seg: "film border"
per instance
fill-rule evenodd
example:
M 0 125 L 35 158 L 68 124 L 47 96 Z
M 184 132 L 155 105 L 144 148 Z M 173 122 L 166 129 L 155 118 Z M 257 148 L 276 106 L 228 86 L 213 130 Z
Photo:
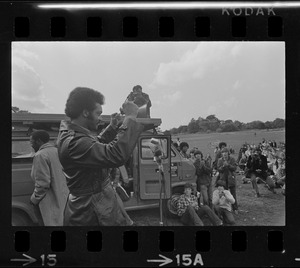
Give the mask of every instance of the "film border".
M 41 264 L 43 254 L 46 261 L 44 266 L 51 266 L 55 254 L 57 261 L 56 266 L 157 266 L 161 263 L 147 262 L 147 260 L 159 259 L 159 254 L 171 258 L 174 262 L 169 266 L 175 266 L 176 257 L 179 253 L 181 259 L 184 254 L 190 254 L 193 259 L 200 252 L 204 266 L 263 266 L 267 265 L 282 266 L 298 266 L 300 259 L 299 246 L 300 242 L 299 231 L 299 218 L 296 212 L 299 211 L 299 197 L 293 189 L 298 187 L 296 167 L 296 147 L 299 143 L 299 75 L 300 63 L 299 37 L 296 33 L 300 31 L 299 8 L 284 8 L 276 10 L 276 16 L 283 20 L 282 36 L 268 37 L 268 27 L 269 15 L 252 15 L 247 16 L 245 12 L 239 15 L 230 10 L 222 15 L 222 9 L 213 9 L 135 10 L 39 10 L 34 2 L 5 2 L 0 4 L 1 24 L 0 22 L 2 64 L 1 68 L 4 88 L 3 95 L 6 100 L 2 106 L 3 114 L 7 114 L 10 109 L 11 67 L 11 41 L 18 41 L 166 41 L 285 41 L 286 47 L 286 110 L 288 163 L 287 170 L 291 178 L 287 192 L 286 205 L 287 209 L 286 218 L 286 227 L 246 227 L 239 226 L 223 229 L 204 227 L 203 231 L 210 231 L 210 251 L 197 251 L 195 244 L 196 228 L 188 227 L 174 227 L 92 228 L 75 228 L 11 227 L 11 181 L 7 178 L 0 190 L 1 207 L 4 212 L 1 222 L 0 239 L 1 265 L 9 266 L 22 265 L 22 261 L 12 263 L 10 259 L 25 259 L 36 258 L 36 263 L 31 266 Z M 98 253 L 91 253 L 86 251 L 86 233 L 92 230 L 100 230 L 102 235 L 102 250 Z M 88 38 L 86 32 L 86 21 L 87 17 L 102 17 L 102 29 L 101 36 Z M 247 249 L 243 252 L 233 252 L 232 247 L 231 236 L 233 231 L 246 231 L 247 243 Z M 122 30 L 122 21 L 124 17 L 134 17 L 138 19 L 138 37 L 124 37 Z M 133 252 L 124 252 L 122 238 L 125 231 L 136 231 L 138 235 L 138 250 Z M 66 241 L 66 250 L 62 252 L 52 250 L 50 243 L 51 231 L 65 231 Z M 27 252 L 16 252 L 14 242 L 17 231 L 29 231 L 30 248 Z M 269 231 L 279 231 L 284 238 L 282 251 L 268 251 L 268 235 Z M 64 37 L 51 37 L 50 19 L 56 17 L 65 18 L 66 25 Z M 160 250 L 159 245 L 160 230 L 171 231 L 174 235 L 174 251 Z M 15 18 L 29 18 L 29 37 L 14 37 Z M 159 36 L 159 19 L 173 17 L 174 27 L 174 36 L 164 37 Z M 199 37 L 194 33 L 196 17 L 208 17 L 210 24 L 208 36 Z M 246 36 L 232 37 L 231 28 L 234 19 L 246 18 Z M 8 159 L 3 161 L 5 170 L 5 177 L 10 179 L 10 170 L 11 164 Z M 2 134 L 4 145 L 10 145 L 10 135 Z M 10 127 L 10 118 L 4 122 L 5 129 Z M 9 146 L 4 146 L 3 155 L 10 152 Z M 27 267 L 32 264 L 28 261 Z

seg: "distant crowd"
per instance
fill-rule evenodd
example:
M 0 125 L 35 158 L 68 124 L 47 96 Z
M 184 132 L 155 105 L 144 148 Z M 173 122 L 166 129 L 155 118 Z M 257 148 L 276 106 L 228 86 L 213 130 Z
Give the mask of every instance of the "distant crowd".
M 174 209 L 184 225 L 203 225 L 201 219 L 203 215 L 207 215 L 213 225 L 234 225 L 235 221 L 234 214 L 238 215 L 238 203 L 236 191 L 236 174 L 242 175 L 242 182 L 251 184 L 257 198 L 262 197 L 259 191 L 258 184 L 263 183 L 266 188 L 275 195 L 279 190 L 285 196 L 285 143 L 276 144 L 276 141 L 267 141 L 264 139 L 258 145 L 245 143 L 241 146 L 236 160 L 232 155 L 236 152 L 224 142 L 220 142 L 214 152 L 214 161 L 209 154 L 205 155 L 196 147 L 189 149 L 189 143 L 183 142 L 178 138 L 173 144 L 184 158 L 190 159 L 194 164 L 196 171 L 196 190 L 190 182 L 185 185 L 184 192 L 180 197 L 174 196 L 172 203 Z M 212 177 L 216 177 L 214 185 L 216 187 L 213 191 Z

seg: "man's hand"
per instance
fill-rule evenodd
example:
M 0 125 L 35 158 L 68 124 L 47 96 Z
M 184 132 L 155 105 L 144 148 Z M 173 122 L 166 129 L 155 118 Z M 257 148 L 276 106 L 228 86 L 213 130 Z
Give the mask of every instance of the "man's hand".
M 198 207 L 198 203 L 197 202 L 193 202 L 192 204 L 191 202 L 191 206 L 195 208 Z
M 31 199 L 30 200 L 29 202 L 31 206 L 32 205 L 34 207 L 38 206 L 37 205 L 33 203 Z
M 134 103 L 130 101 L 125 101 L 122 106 L 122 110 L 125 115 L 125 117 L 131 117 L 136 118 L 138 113 L 138 109 L 139 109 L 137 105 Z
M 110 125 L 115 129 L 116 129 L 121 122 L 121 115 L 119 113 L 115 113 L 111 115 Z

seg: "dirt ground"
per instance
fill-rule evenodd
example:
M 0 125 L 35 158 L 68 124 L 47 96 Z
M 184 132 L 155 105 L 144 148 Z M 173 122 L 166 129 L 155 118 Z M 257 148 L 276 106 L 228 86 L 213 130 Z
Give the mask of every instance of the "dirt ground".
M 281 189 L 276 189 L 277 194 L 274 194 L 267 189 L 263 184 L 258 184 L 261 195 L 260 199 L 256 197 L 251 185 L 252 184 L 242 184 L 241 175 L 237 175 L 237 195 L 239 210 L 239 215 L 234 215 L 236 222 L 236 226 L 281 226 L 285 225 L 285 196 L 281 194 Z M 159 208 L 152 209 L 137 211 L 131 211 L 129 214 L 135 223 L 136 226 L 159 226 L 159 218 L 160 220 Z M 183 226 L 178 219 L 175 217 L 170 218 L 165 218 L 163 222 L 167 226 Z M 203 221 L 205 225 L 211 225 L 204 217 Z

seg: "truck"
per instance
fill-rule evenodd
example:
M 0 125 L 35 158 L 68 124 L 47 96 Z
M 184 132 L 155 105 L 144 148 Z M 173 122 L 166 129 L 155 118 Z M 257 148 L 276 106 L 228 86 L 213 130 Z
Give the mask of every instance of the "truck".
M 161 119 L 157 118 L 137 118 L 138 121 L 145 125 L 145 130 L 140 136 L 131 156 L 129 163 L 126 167 L 131 173 L 126 184 L 123 185 L 130 199 L 124 202 L 124 206 L 127 211 L 134 210 L 140 210 L 158 207 L 162 204 L 166 216 L 171 216 L 175 214 L 171 204 L 172 197 L 183 193 L 184 184 L 189 182 L 195 185 L 195 168 L 192 161 L 181 156 L 178 150 L 173 145 L 170 135 L 165 135 L 159 132 L 158 128 L 161 124 Z M 12 113 L 12 226 L 38 226 L 40 221 L 35 214 L 32 206 L 30 203 L 30 197 L 34 189 L 34 183 L 31 177 L 31 171 L 34 152 L 29 142 L 31 133 L 35 130 L 42 129 L 47 131 L 50 136 L 50 142 L 55 144 L 57 138 L 61 120 L 70 120 L 66 115 L 62 114 Z M 159 145 L 162 155 L 160 165 L 156 162 L 153 152 L 154 144 Z M 110 115 L 102 115 L 98 132 L 93 134 L 97 135 L 110 121 Z

